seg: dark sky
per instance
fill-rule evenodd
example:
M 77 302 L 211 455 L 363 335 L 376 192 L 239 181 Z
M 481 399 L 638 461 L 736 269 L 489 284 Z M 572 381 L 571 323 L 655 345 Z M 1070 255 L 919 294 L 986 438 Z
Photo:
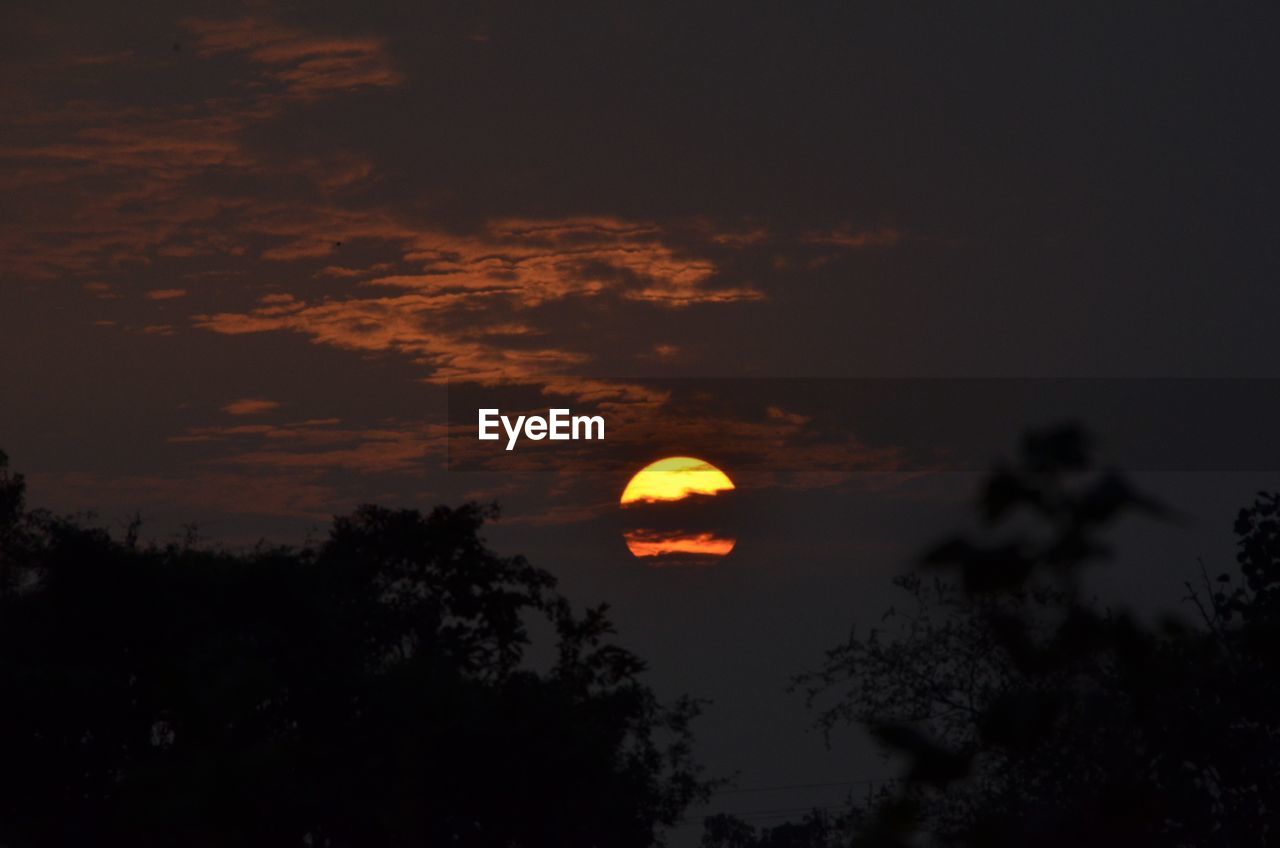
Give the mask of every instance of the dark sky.
M 829 754 L 805 731 L 806 712 L 780 688 L 856 620 L 873 623 L 890 600 L 887 579 L 939 531 L 961 520 L 974 475 L 849 472 L 862 447 L 804 454 L 806 475 L 746 474 L 738 491 L 754 516 L 733 555 L 710 569 L 650 569 L 630 558 L 605 514 L 626 479 L 572 467 L 534 474 L 443 470 L 444 382 L 556 389 L 579 403 L 632 377 L 1275 377 L 1277 308 L 1277 8 L 1210 4 L 634 3 L 39 3 L 5 4 L 0 33 L 0 444 L 29 476 L 35 502 L 61 510 L 92 508 L 114 525 L 139 510 L 160 539 L 190 521 L 220 544 L 299 539 L 363 500 L 424 507 L 469 496 L 501 499 L 507 516 L 490 538 L 560 574 L 571 597 L 614 601 L 624 640 L 652 660 L 658 686 L 717 699 L 702 732 L 707 764 L 752 786 L 863 779 L 889 772 L 858 740 Z M 1189 529 L 1133 536 L 1149 566 L 1102 580 L 1117 596 L 1140 605 L 1178 597 L 1175 578 L 1152 590 L 1146 578 L 1187 570 L 1196 555 L 1229 557 L 1231 509 L 1276 475 L 1154 475 L 1149 478 L 1194 517 Z M 808 419 L 764 400 L 744 417 L 709 423 L 728 438 L 794 445 Z M 773 804 L 747 794 L 732 809 Z

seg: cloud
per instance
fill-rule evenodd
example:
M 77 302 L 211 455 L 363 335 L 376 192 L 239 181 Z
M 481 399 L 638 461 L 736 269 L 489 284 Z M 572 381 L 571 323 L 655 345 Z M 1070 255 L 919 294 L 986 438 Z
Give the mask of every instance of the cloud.
M 357 214 L 322 207 L 305 213 L 265 211 L 256 228 L 285 240 L 262 254 L 277 261 L 297 261 L 330 255 L 336 234 L 345 242 L 392 242 L 400 253 L 400 273 L 365 276 L 357 269 L 324 264 L 318 272 L 330 278 L 355 280 L 355 290 L 392 290 L 400 293 L 356 295 L 307 301 L 287 293 L 271 293 L 251 309 L 194 315 L 196 326 L 225 335 L 285 331 L 304 334 L 316 343 L 353 351 L 399 353 L 425 368 L 428 382 L 460 380 L 486 384 L 537 383 L 581 397 L 618 392 L 599 381 L 575 381 L 573 373 L 592 362 L 592 352 L 535 340 L 554 335 L 554 328 L 533 320 L 511 320 L 515 313 L 537 314 L 547 304 L 570 300 L 585 305 L 603 301 L 640 300 L 671 309 L 760 299 L 763 294 L 749 287 L 721 282 L 716 262 L 700 253 L 686 233 L 672 232 L 655 224 L 611 218 L 497 219 L 467 234 L 413 228 L 383 210 Z M 658 355 L 670 358 L 677 349 L 667 344 Z
M 0 110 L 0 197 L 14 220 L 0 234 L 0 277 L 63 280 L 98 299 L 128 298 L 94 323 L 128 333 L 168 336 L 193 326 L 228 338 L 251 333 L 289 334 L 361 356 L 380 354 L 408 358 L 424 381 L 526 384 L 612 410 L 624 444 L 643 445 L 657 426 L 673 440 L 720 439 L 728 450 L 748 450 L 808 469 L 887 459 L 857 443 L 806 443 L 805 421 L 792 413 L 682 420 L 661 418 L 665 393 L 650 386 L 586 376 L 616 346 L 608 331 L 622 320 L 653 321 L 660 334 L 635 342 L 633 350 L 653 368 L 696 366 L 697 340 L 679 335 L 711 313 L 759 303 L 767 294 L 751 276 L 781 252 L 803 267 L 806 254 L 893 247 L 901 232 L 837 226 L 804 233 L 779 233 L 753 220 L 657 220 L 613 214 L 607 197 L 594 209 L 577 201 L 516 215 L 528 202 L 478 210 L 489 216 L 449 218 L 450 198 L 397 190 L 383 157 L 399 156 L 394 116 L 376 112 L 382 94 L 406 81 L 384 41 L 356 33 L 325 33 L 256 13 L 232 18 L 185 20 L 182 56 L 160 57 L 106 50 L 83 57 L 74 75 L 49 70 L 46 94 L 39 74 L 13 74 L 34 82 L 22 109 Z M 174 436 L 173 444 L 209 445 L 220 469 L 274 469 L 303 488 L 321 471 L 418 473 L 443 457 L 444 428 L 420 422 L 275 422 L 279 402 L 250 397 L 226 403 L 230 426 L 193 427 Z M 313 119 L 343 121 L 349 114 L 328 115 L 336 98 L 356 100 L 387 121 L 384 133 L 311 133 Z M 167 74 L 183 62 L 183 86 L 112 88 L 111 72 Z M 201 307 L 186 325 L 175 315 L 198 284 Z M 230 501 L 240 474 L 207 477 Z M 137 481 L 162 493 L 179 484 L 157 476 Z M 430 169 L 443 163 L 415 158 L 397 165 Z M 263 509 L 291 510 L 282 491 Z M 160 324 L 149 301 L 170 301 Z M 315 507 L 325 495 L 313 487 L 304 498 Z M 338 137 L 368 149 L 340 147 Z M 114 313 L 132 305 L 132 317 Z
M 301 98 L 314 98 L 322 95 L 359 89 L 396 86 L 403 81 L 405 76 L 393 68 L 381 39 L 365 36 L 327 35 L 310 32 L 258 17 L 244 17 L 233 19 L 187 19 L 182 26 L 195 37 L 197 54 L 205 58 L 228 54 L 242 54 L 261 69 L 261 75 L 283 87 L 288 94 Z
M 276 299 L 246 313 L 223 313 L 196 316 L 197 326 L 227 335 L 285 330 L 307 334 L 314 342 L 354 351 L 399 353 L 428 368 L 428 379 L 436 383 L 458 378 L 487 384 L 506 383 L 528 383 L 548 379 L 588 360 L 587 355 L 556 347 L 510 348 L 493 342 L 482 323 L 465 327 L 451 320 L 451 311 L 460 301 L 459 296 L 410 294 L 393 297 L 356 299 L 310 303 L 294 299 L 286 301 Z
M 660 360 L 669 361 L 676 359 L 680 354 L 680 347 L 676 345 L 668 343 L 660 343 L 653 346 L 652 351 L 653 356 Z
M 266 413 L 277 409 L 281 406 L 278 402 L 264 399 L 252 398 L 242 398 L 229 403 L 222 408 L 224 412 L 237 416 L 256 415 Z
M 672 245 L 686 240 L 652 223 L 597 217 L 536 220 L 514 219 L 489 221 L 478 233 L 463 235 L 427 232 L 413 236 L 403 257 L 407 264 L 418 264 L 418 274 L 385 276 L 372 279 L 368 284 L 432 292 L 483 292 L 503 295 L 526 307 L 571 296 L 589 297 L 615 291 L 625 299 L 644 300 L 671 307 L 761 299 L 761 293 L 745 286 L 727 286 L 716 281 L 717 265 L 711 260 L 694 252 L 697 248 L 678 249 Z
M 366 268 L 356 268 L 333 265 L 326 266 L 317 273 L 322 276 L 351 279 L 370 276 L 376 273 L 384 273 L 394 268 L 394 264 L 389 262 L 382 262 Z
M 395 263 L 380 261 L 364 269 L 326 264 L 317 273 L 336 278 L 364 279 L 364 285 L 433 294 L 468 293 L 480 296 L 499 296 L 524 309 L 573 296 L 591 297 L 607 293 L 675 308 L 697 304 L 760 300 L 764 294 L 748 285 L 726 283 L 718 279 L 719 268 L 713 260 L 701 254 L 694 234 L 649 223 L 606 218 L 495 219 L 466 234 L 422 227 L 403 220 L 390 209 L 352 210 L 319 205 L 308 207 L 258 207 L 244 224 L 247 230 L 276 240 L 261 253 L 263 259 L 286 262 L 331 258 L 341 245 L 393 244 L 399 254 Z
M 110 284 L 102 282 L 91 282 L 83 285 L 83 289 L 97 298 L 107 300 L 118 299 L 123 296 Z
M 905 237 L 905 233 L 895 228 L 885 227 L 870 229 L 857 229 L 847 224 L 835 229 L 808 233 L 801 239 L 804 243 L 853 249 L 886 248 L 897 246 Z
M 210 172 L 256 171 L 266 166 L 246 148 L 240 134 L 251 119 L 230 109 L 219 115 L 178 115 L 165 110 L 138 107 L 118 108 L 103 104 L 86 106 L 80 114 L 55 114 L 39 130 L 40 141 L 23 146 L 0 146 L 0 162 L 30 174 L 50 174 L 48 181 L 6 187 L 5 202 L 24 211 L 20 224 L 0 232 L 0 267 L 14 275 L 36 280 L 86 273 L 100 274 L 147 267 L 158 259 L 243 254 L 243 242 L 235 227 L 222 225 L 220 219 L 250 205 L 249 199 L 194 189 L 193 183 Z
M 362 474 L 423 472 L 433 460 L 439 463 L 444 457 L 446 432 L 445 426 L 420 423 L 387 422 L 382 426 L 357 428 L 343 427 L 338 419 L 314 419 L 281 425 L 263 424 L 195 427 L 169 439 L 172 444 L 224 443 L 229 447 L 216 463 L 262 469 L 327 471 L 340 470 Z
M 367 156 L 343 150 L 284 158 L 270 155 L 252 143 L 251 130 L 281 120 L 290 109 L 317 103 L 322 97 L 395 85 L 401 80 L 379 39 L 318 33 L 256 17 L 228 20 L 188 20 L 182 24 L 195 38 L 196 55 L 208 64 L 199 91 L 183 101 L 111 98 L 111 87 L 95 84 L 80 100 L 52 94 L 41 100 L 35 83 L 20 108 L 0 113 L 0 197 L 16 214 L 17 225 L 0 231 L 0 270 L 28 279 L 49 279 L 66 275 L 132 270 L 166 259 L 243 255 L 256 234 L 246 210 L 259 208 L 262 184 L 272 181 L 296 194 L 299 177 L 323 198 L 346 191 L 370 179 L 374 167 Z M 134 54 L 107 52 L 69 61 L 68 68 L 137 65 Z M 80 80 L 48 68 L 9 68 L 12 73 L 52 85 Z M 172 69 L 163 64 L 151 69 L 159 75 Z M 257 71 L 247 77 L 237 63 Z M 257 185 L 242 180 L 253 175 Z
M 803 425 L 811 420 L 811 416 L 807 416 L 796 413 L 789 412 L 775 405 L 770 405 L 766 407 L 766 414 L 769 419 L 796 425 Z

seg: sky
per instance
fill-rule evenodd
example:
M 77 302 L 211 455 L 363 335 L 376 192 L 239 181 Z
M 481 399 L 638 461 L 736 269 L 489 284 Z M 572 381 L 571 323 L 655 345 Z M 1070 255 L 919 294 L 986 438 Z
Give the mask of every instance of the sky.
M 6 3 L 0 25 L 0 443 L 29 479 L 32 501 L 62 511 L 93 510 L 112 527 L 140 512 L 152 537 L 166 540 L 190 523 L 217 545 L 320 538 L 329 517 L 365 501 L 423 508 L 478 497 L 504 506 L 490 542 L 555 572 L 578 602 L 612 601 L 623 641 L 650 660 L 656 687 L 714 699 L 698 736 L 707 767 L 752 787 L 865 780 L 893 773 L 855 732 L 827 749 L 785 683 L 857 624 L 874 623 L 893 598 L 887 581 L 936 535 L 965 521 L 978 467 L 945 470 L 906 455 L 894 425 L 874 429 L 779 400 L 798 378 L 821 378 L 832 393 L 854 378 L 1275 378 L 1276 248 L 1276 8 L 1209 4 L 635 3 L 55 3 Z M 652 568 L 630 556 L 619 534 L 616 503 L 629 475 L 658 449 L 710 451 L 738 486 L 735 552 L 708 568 Z M 534 465 L 449 468 L 450 391 L 507 398 L 524 391 L 606 411 L 621 424 L 608 462 L 543 451 Z M 1143 477 L 1188 513 L 1186 526 L 1126 536 L 1141 564 L 1099 583 L 1126 603 L 1177 602 L 1180 575 L 1198 554 L 1229 561 L 1232 511 L 1277 475 L 1233 466 L 1213 475 L 1164 461 Z M 731 387 L 732 410 L 663 406 L 681 379 Z M 827 801 L 800 791 L 716 799 L 738 811 Z M 1033 401 L 1001 433 L 1047 423 Z M 935 429 L 950 420 L 923 404 L 910 411 Z M 1229 429 L 1229 418 L 1203 406 L 1197 415 Z

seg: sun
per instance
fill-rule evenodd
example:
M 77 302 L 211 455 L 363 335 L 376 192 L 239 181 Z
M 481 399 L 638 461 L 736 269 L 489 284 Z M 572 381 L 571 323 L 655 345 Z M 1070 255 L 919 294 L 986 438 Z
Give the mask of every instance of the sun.
M 653 566 L 706 564 L 723 558 L 735 548 L 736 538 L 725 529 L 733 523 L 725 511 L 735 485 L 725 472 L 704 460 L 687 456 L 675 456 L 661 459 L 645 466 L 631 478 L 620 497 L 620 506 L 627 514 L 628 528 L 622 533 L 626 546 L 634 556 Z
M 639 502 L 650 503 L 681 500 L 693 495 L 711 495 L 735 489 L 734 483 L 722 470 L 703 460 L 685 456 L 677 456 L 660 459 L 644 467 L 632 477 L 622 493 L 619 502 L 623 505 Z
M 732 551 L 736 543 L 736 538 L 719 536 L 712 532 L 682 533 L 676 534 L 642 530 L 624 532 L 624 540 L 631 553 L 638 558 L 656 558 L 674 555 L 697 555 L 711 557 L 724 557 Z

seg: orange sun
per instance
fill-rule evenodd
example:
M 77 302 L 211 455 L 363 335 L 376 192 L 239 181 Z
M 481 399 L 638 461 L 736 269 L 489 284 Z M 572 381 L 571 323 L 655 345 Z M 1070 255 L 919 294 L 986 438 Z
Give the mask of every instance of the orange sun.
M 620 503 L 624 505 L 639 501 L 648 503 L 681 500 L 692 494 L 712 495 L 735 488 L 731 479 L 721 470 L 703 460 L 691 457 L 678 456 L 661 459 L 646 466 L 633 476 L 621 495 Z
M 652 518 L 682 516 L 680 523 L 696 514 L 704 521 L 708 516 L 702 512 L 688 513 L 689 507 L 682 507 L 685 513 L 669 511 L 676 503 L 692 498 L 705 504 L 704 499 L 735 490 L 735 484 L 722 470 L 701 459 L 685 456 L 663 458 L 644 467 L 631 478 L 620 497 L 621 507 L 637 507 L 641 513 Z M 623 533 L 628 548 L 635 557 L 647 559 L 655 564 L 679 564 L 691 562 L 707 562 L 726 555 L 735 547 L 736 539 L 730 536 L 704 530 L 668 529 L 662 530 L 636 528 Z
M 718 556 L 727 555 L 733 548 L 736 542 L 734 538 L 719 537 L 710 532 L 692 533 L 664 533 L 651 531 L 637 530 L 624 532 L 624 538 L 630 551 L 637 557 L 657 557 L 675 554 L 688 554 Z

